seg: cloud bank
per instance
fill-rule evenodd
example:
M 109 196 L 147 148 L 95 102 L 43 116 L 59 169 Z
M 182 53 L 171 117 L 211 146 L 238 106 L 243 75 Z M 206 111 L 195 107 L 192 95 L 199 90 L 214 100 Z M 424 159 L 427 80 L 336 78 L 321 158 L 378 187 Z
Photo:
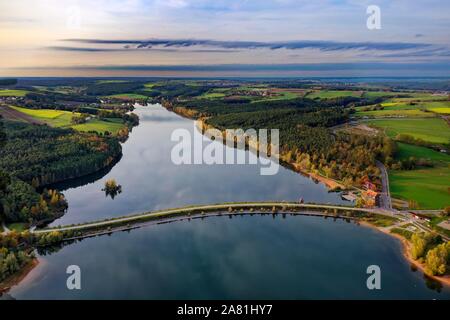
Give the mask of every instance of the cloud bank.
M 294 50 L 299 49 L 316 49 L 324 51 L 361 50 L 384 50 L 389 51 L 413 49 L 422 49 L 433 45 L 425 43 L 389 42 L 352 42 L 320 41 L 307 40 L 287 41 L 264 42 L 254 41 L 226 41 L 202 39 L 153 39 L 147 40 L 123 39 L 119 40 L 97 39 L 65 39 L 61 41 L 85 44 L 104 45 L 121 45 L 127 49 L 150 49 L 156 47 L 172 47 L 177 48 L 206 47 L 224 49 L 269 49 L 271 50 L 284 49 Z

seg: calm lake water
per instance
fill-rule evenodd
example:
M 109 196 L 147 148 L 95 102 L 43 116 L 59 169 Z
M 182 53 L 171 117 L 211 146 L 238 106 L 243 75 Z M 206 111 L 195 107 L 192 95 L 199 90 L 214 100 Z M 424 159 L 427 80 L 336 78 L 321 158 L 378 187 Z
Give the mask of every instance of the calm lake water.
M 346 298 L 369 299 L 389 298 L 450 299 L 449 288 L 427 281 L 419 271 L 414 272 L 401 254 L 401 247 L 397 240 L 373 229 L 338 220 L 298 216 L 255 216 L 216 217 L 144 227 L 133 231 L 88 239 L 67 245 L 51 253 L 39 253 L 39 265 L 18 285 L 7 294 L 16 299 L 178 299 L 241 299 L 275 298 L 298 299 L 342 299 Z M 169 112 L 159 106 L 137 107 L 141 122 L 123 146 L 123 158 L 107 174 L 103 173 L 65 185 L 65 194 L 69 202 L 69 211 L 52 225 L 75 223 L 145 211 L 186 205 L 229 201 L 276 200 L 297 200 L 302 196 L 306 201 L 344 203 L 338 193 L 328 193 L 325 187 L 282 167 L 276 176 L 260 176 L 259 166 L 249 165 L 173 165 L 170 158 L 171 149 L 176 143 L 170 140 L 171 132 L 178 127 L 194 131 L 193 122 Z M 66 267 L 77 264 L 81 269 L 82 289 L 70 291 L 66 286 Z M 368 290 L 366 286 L 366 270 L 369 265 L 378 265 L 381 269 L 381 290 Z M 122 186 L 123 192 L 113 199 L 106 197 L 102 189 L 107 178 L 115 178 Z
M 175 165 L 171 159 L 171 151 L 178 142 L 171 141 L 171 134 L 176 129 L 188 129 L 193 136 L 195 130 L 193 121 L 186 119 L 168 111 L 159 105 L 152 105 L 146 107 L 138 106 L 134 112 L 140 116 L 140 125 L 134 128 L 127 142 L 123 144 L 123 157 L 108 174 L 100 178 L 95 176 L 91 179 L 84 179 L 57 186 L 64 191 L 69 204 L 68 212 L 61 218 L 55 221 L 51 225 L 62 225 L 83 222 L 165 208 L 171 208 L 193 204 L 206 204 L 230 201 L 285 200 L 297 200 L 301 197 L 310 202 L 349 203 L 340 199 L 339 193 L 329 193 L 323 184 L 317 184 L 311 180 L 281 166 L 277 174 L 270 176 L 261 176 L 259 165 Z M 105 181 L 113 177 L 122 187 L 123 192 L 117 196 L 113 200 L 102 191 Z M 234 152 L 249 153 L 243 150 L 234 150 Z M 84 184 L 77 187 L 70 187 L 76 184 Z M 209 140 L 205 146 L 213 142 Z
M 12 297 L 20 299 L 88 299 L 92 298 L 113 299 L 254 299 L 262 298 L 309 299 L 342 299 L 346 298 L 365 299 L 397 298 L 406 299 L 450 299 L 448 287 L 439 292 L 429 288 L 421 272 L 412 272 L 408 263 L 402 258 L 400 244 L 394 239 L 373 229 L 338 220 L 301 216 L 274 217 L 267 216 L 215 217 L 146 227 L 128 232 L 88 239 L 69 245 L 50 255 L 40 257 L 41 262 L 22 284 L 9 292 Z M 373 263 L 381 267 L 381 290 L 368 290 L 366 286 L 366 268 Z M 81 269 L 81 291 L 66 289 L 66 269 L 68 265 L 78 265 Z

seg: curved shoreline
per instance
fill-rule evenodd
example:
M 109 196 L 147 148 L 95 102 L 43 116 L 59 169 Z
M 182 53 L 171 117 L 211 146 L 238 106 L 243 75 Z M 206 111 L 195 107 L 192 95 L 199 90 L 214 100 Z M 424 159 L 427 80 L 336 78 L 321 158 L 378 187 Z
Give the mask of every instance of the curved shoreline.
M 110 230 L 96 232 L 79 237 L 75 237 L 64 239 L 63 242 L 69 242 L 69 244 L 82 239 L 106 235 L 110 235 L 115 232 L 126 231 L 154 225 L 164 224 L 183 221 L 187 221 L 212 217 L 227 217 L 249 215 L 249 216 L 258 215 L 286 215 L 297 216 L 314 217 L 327 219 L 330 218 L 354 221 L 356 225 L 367 227 L 383 233 L 392 237 L 401 243 L 402 257 L 421 272 L 424 277 L 428 277 L 450 288 L 450 277 L 444 277 L 428 275 L 425 271 L 424 266 L 411 258 L 409 254 L 409 242 L 401 236 L 390 232 L 367 221 L 359 217 L 351 217 L 340 215 L 335 215 L 316 211 L 290 212 L 226 212 L 222 211 L 220 212 L 214 212 L 192 215 L 187 215 L 175 217 L 169 217 L 164 219 L 158 220 L 143 221 L 131 226 L 120 226 Z M 35 268 L 40 262 L 40 258 L 35 258 L 18 274 L 12 276 L 0 284 L 0 294 L 8 292 L 12 288 L 26 279 L 28 275 L 32 273 Z
M 280 152 L 279 157 L 280 164 L 288 168 L 293 171 L 302 175 L 310 178 L 323 184 L 331 191 L 338 189 L 343 190 L 347 189 L 342 183 L 338 181 L 307 170 L 303 168 L 298 164 L 294 162 L 285 161 L 285 157 Z M 220 131 L 224 133 L 223 131 L 208 124 L 204 121 L 202 117 L 194 118 L 194 117 L 199 115 L 198 113 L 194 113 L 190 110 L 181 105 L 173 106 L 172 103 L 166 102 L 162 102 L 161 105 L 169 111 L 173 112 L 178 115 L 184 118 L 194 121 L 198 122 L 197 129 L 203 134 L 205 130 L 210 129 L 215 129 Z M 259 150 L 258 146 L 254 145 L 250 145 L 246 141 L 246 147 L 249 147 L 250 150 Z
M 390 235 L 399 240 L 402 244 L 402 253 L 403 257 L 415 267 L 422 272 L 425 276 L 437 281 L 445 285 L 450 287 L 450 275 L 440 276 L 432 275 L 427 273 L 423 264 L 419 263 L 418 261 L 413 259 L 410 254 L 410 243 L 406 239 L 399 235 L 390 233 Z
M 424 265 L 415 260 L 411 257 L 410 250 L 411 246 L 409 241 L 400 235 L 390 232 L 383 228 L 378 227 L 374 225 L 364 221 L 360 221 L 360 223 L 392 237 L 399 241 L 401 245 L 402 249 L 402 257 L 421 272 L 423 275 L 449 287 L 450 287 L 450 275 L 441 276 L 431 275 L 426 272 Z
M 8 292 L 12 287 L 17 285 L 23 281 L 33 270 L 34 268 L 38 266 L 40 262 L 38 258 L 33 258 L 31 261 L 21 268 L 21 270 L 11 275 L 7 278 L 0 282 L 0 297 L 2 296 L 1 295 Z

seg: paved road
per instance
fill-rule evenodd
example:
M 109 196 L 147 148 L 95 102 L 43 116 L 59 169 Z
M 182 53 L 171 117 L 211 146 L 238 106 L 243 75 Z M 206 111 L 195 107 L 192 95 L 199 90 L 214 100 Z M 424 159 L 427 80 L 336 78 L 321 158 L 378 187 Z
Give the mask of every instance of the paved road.
M 113 219 L 93 222 L 79 225 L 67 226 L 37 230 L 31 230 L 35 233 L 47 233 L 53 231 L 80 231 L 94 228 L 111 226 L 118 223 L 134 223 L 145 220 L 145 219 L 169 217 L 175 215 L 185 214 L 187 215 L 194 211 L 198 212 L 205 211 L 226 211 L 230 208 L 234 210 L 238 210 L 242 208 L 248 209 L 252 208 L 256 211 L 260 210 L 261 208 L 270 209 L 274 206 L 278 208 L 282 207 L 302 209 L 312 209 L 331 210 L 338 209 L 348 211 L 360 211 L 374 213 L 391 217 L 398 217 L 395 212 L 381 208 L 375 208 L 371 209 L 319 204 L 304 204 L 289 202 L 251 202 L 247 203 L 227 203 L 211 205 L 194 206 L 150 212 Z
M 381 170 L 382 190 L 380 200 L 380 207 L 385 209 L 388 210 L 392 210 L 392 205 L 390 193 L 389 188 L 389 179 L 387 171 L 385 167 L 380 161 L 376 161 L 376 165 Z

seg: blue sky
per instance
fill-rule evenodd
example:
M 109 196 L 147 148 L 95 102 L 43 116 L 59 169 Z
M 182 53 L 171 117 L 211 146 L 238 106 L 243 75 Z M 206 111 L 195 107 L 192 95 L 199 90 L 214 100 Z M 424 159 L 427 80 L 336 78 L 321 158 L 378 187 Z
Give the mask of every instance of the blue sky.
M 17 0 L 0 2 L 0 75 L 159 75 L 177 75 L 174 66 L 185 66 L 178 71 L 188 66 L 209 65 L 306 65 L 317 66 L 321 64 L 336 65 L 335 75 L 359 74 L 358 65 L 362 66 L 360 75 L 367 76 L 367 64 L 382 65 L 387 73 L 402 69 L 401 74 L 407 75 L 405 68 L 386 68 L 386 64 L 398 65 L 415 64 L 414 72 L 419 73 L 419 65 L 427 75 L 444 75 L 449 72 L 450 52 L 450 1 L 421 1 L 393 0 L 389 1 L 323 0 L 312 1 L 296 0 L 126 0 L 59 1 L 53 0 Z M 379 5 L 381 12 L 381 30 L 370 30 L 366 27 L 367 5 Z M 217 67 L 217 74 L 238 75 L 238 68 L 226 71 Z M 314 71 L 297 68 L 298 75 L 309 75 Z M 153 66 L 172 66 L 163 71 Z M 381 74 L 376 68 L 370 68 L 372 73 Z M 426 69 L 427 64 L 442 67 Z M 348 65 L 350 69 L 341 71 L 343 65 Z M 286 68 L 280 68 L 279 73 L 286 72 Z M 318 68 L 317 73 L 324 72 L 323 68 Z

